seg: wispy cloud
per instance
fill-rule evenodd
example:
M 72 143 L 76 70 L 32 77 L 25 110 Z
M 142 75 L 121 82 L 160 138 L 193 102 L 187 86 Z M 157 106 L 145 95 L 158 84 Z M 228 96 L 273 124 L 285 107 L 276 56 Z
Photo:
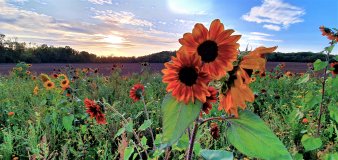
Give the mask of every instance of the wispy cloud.
M 251 8 L 250 12 L 242 16 L 243 19 L 250 22 L 262 23 L 266 23 L 263 27 L 268 29 L 277 31 L 281 30 L 281 27 L 286 28 L 290 26 L 292 24 L 301 22 L 305 21 L 300 17 L 305 14 L 305 10 L 299 7 L 286 3 L 281 0 L 264 0 L 262 5 Z
M 263 28 L 270 29 L 268 30 L 280 31 L 281 29 L 281 27 L 277 25 L 267 24 L 263 25 Z
M 110 10 L 108 10 L 100 11 L 92 8 L 92 12 L 93 10 L 95 14 L 96 15 L 92 17 L 100 20 L 106 23 L 121 24 L 125 24 L 139 26 L 151 26 L 154 25 L 150 22 L 149 21 L 136 18 L 134 14 L 130 12 L 123 11 L 117 12 Z
M 90 2 L 96 4 L 101 4 L 99 5 L 108 4 L 112 4 L 112 0 L 87 0 Z

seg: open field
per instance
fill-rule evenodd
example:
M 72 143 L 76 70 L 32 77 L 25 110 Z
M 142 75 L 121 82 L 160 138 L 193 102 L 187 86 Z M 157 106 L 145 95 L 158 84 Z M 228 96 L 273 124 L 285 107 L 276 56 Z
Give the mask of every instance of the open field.
M 305 72 L 308 68 L 307 63 L 285 62 L 268 62 L 267 65 L 267 70 L 270 70 L 274 68 L 279 64 L 281 63 L 285 63 L 286 65 L 284 70 L 293 72 L 298 73 Z M 100 73 L 104 75 L 110 75 L 112 71 L 113 63 L 75 63 L 73 64 L 68 64 L 75 68 L 98 68 Z M 42 73 L 47 73 L 49 74 L 53 72 L 53 69 L 59 69 L 66 66 L 67 64 L 65 63 L 54 63 L 56 64 L 50 63 L 42 63 L 40 64 L 33 64 L 31 68 L 30 69 L 31 72 L 35 72 L 39 74 Z M 121 68 L 122 74 L 123 75 L 129 75 L 133 73 L 140 73 L 142 68 L 140 64 L 138 63 L 120 63 L 124 66 Z M 8 74 L 9 72 L 16 64 L 0 64 L 0 74 Z M 163 63 L 151 63 L 149 66 L 149 70 L 152 72 L 158 72 L 163 69 L 164 66 Z
M 136 159 L 163 159 L 167 156 L 171 159 L 182 159 L 185 155 L 184 151 L 189 145 L 188 132 L 184 132 L 183 136 L 168 150 L 153 149 L 154 145 L 158 147 L 163 143 L 163 120 L 164 112 L 160 109 L 166 94 L 165 85 L 162 81 L 162 74 L 152 73 L 147 71 L 129 76 L 121 76 L 118 70 L 114 70 L 109 76 L 102 76 L 88 73 L 80 69 L 76 79 L 71 78 L 73 71 L 69 68 L 61 71 L 64 75 L 59 74 L 58 78 L 47 77 L 48 81 L 54 83 L 53 87 L 46 86 L 41 78 L 31 79 L 31 75 L 21 74 L 17 70 L 10 75 L 0 75 L 0 158 L 7 159 L 14 157 L 24 159 L 118 159 L 124 156 Z M 261 128 L 252 132 L 238 130 L 242 134 L 246 134 L 250 140 L 244 142 L 249 145 L 255 142 L 263 149 L 272 142 L 268 139 L 255 140 L 255 132 L 267 136 L 270 132 L 276 135 L 286 149 L 294 159 L 334 159 L 337 148 L 337 111 L 333 108 L 337 106 L 337 78 L 329 78 L 327 85 L 325 103 L 331 111 L 323 117 L 319 137 L 316 136 L 319 111 L 321 84 L 320 79 L 308 72 L 302 76 L 286 75 L 278 68 L 274 68 L 274 72 L 267 72 L 265 76 L 253 75 L 254 81 L 250 85 L 255 95 L 255 101 L 248 104 L 246 111 L 240 113 L 240 119 L 252 114 L 256 114 L 251 121 L 250 126 Z M 233 154 L 234 158 L 241 159 L 255 159 L 232 146 L 225 135 L 228 131 L 229 121 L 215 121 L 215 123 L 207 122 L 200 126 L 196 136 L 196 143 L 193 159 L 200 159 L 204 153 L 201 149 L 217 149 Z M 105 117 L 104 122 L 89 116 L 87 108 L 88 103 L 87 98 L 102 106 Z M 144 101 L 134 101 L 129 96 L 129 91 L 137 82 L 144 85 Z M 203 114 L 203 119 L 227 115 L 224 111 L 217 110 L 220 103 L 216 102 L 208 114 Z M 95 67 L 109 69 L 111 64 L 102 64 L 94 65 L 76 64 L 80 68 Z M 32 70 L 36 68 L 47 69 L 65 65 L 59 64 L 54 66 L 46 64 L 32 65 Z M 64 90 L 60 85 L 66 77 L 70 77 L 69 88 Z M 157 71 L 161 69 L 161 64 L 151 64 L 150 67 L 158 66 Z M 129 64 L 136 69 L 149 67 L 136 67 L 140 64 Z M 238 132 L 236 139 L 244 138 Z M 269 129 L 259 126 L 266 124 Z M 150 131 L 155 135 L 153 141 Z M 296 67 L 305 66 L 296 63 Z M 149 113 L 149 120 L 145 113 Z M 286 62 L 286 66 L 292 66 Z M 256 147 L 247 149 L 258 149 Z M 145 106 L 148 111 L 144 111 Z M 258 116 L 263 120 L 259 120 Z

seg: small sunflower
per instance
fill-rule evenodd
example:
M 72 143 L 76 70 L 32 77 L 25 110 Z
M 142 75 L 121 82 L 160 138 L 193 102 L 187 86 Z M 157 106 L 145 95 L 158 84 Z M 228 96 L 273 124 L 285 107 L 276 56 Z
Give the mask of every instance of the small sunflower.
M 32 73 L 30 71 L 26 71 L 26 74 L 29 75 Z
M 334 76 L 338 74 L 338 62 L 334 62 L 330 64 L 331 68 L 333 68 L 332 73 L 333 77 Z
M 39 91 L 39 90 L 38 86 L 35 86 L 33 92 L 34 95 L 37 95 Z
M 250 76 L 251 78 L 251 74 L 246 71 L 255 70 L 265 74 L 265 68 L 266 62 L 265 55 L 269 53 L 271 53 L 277 49 L 276 45 L 275 47 L 265 48 L 267 47 L 259 47 L 252 51 L 247 54 L 248 55 L 243 56 L 243 57 L 239 64 L 239 70 L 241 73 L 242 78 L 243 78 L 245 83 L 250 83 L 251 81 Z
M 239 35 L 231 35 L 235 30 L 224 30 L 224 26 L 218 18 L 211 23 L 209 30 L 202 24 L 198 23 L 193 27 L 192 33 L 185 33 L 181 39 L 179 39 L 180 44 L 186 49 L 188 54 L 195 54 L 199 56 L 204 64 L 203 65 L 201 71 L 209 73 L 213 79 L 219 79 L 226 75 L 227 71 L 231 71 L 233 68 L 233 63 L 237 58 L 239 45 L 237 42 L 241 36 Z
M 99 105 L 95 102 L 92 100 L 86 98 L 84 101 L 85 106 L 87 110 L 86 111 L 90 116 L 90 118 L 94 118 L 94 116 L 98 124 L 107 124 L 105 117 L 105 115 L 102 110 L 100 106 L 101 105 Z
M 292 77 L 294 74 L 292 72 L 288 71 L 284 74 L 288 77 Z
M 208 85 L 210 78 L 207 73 L 200 70 L 202 63 L 198 55 L 194 54 L 187 54 L 183 48 L 180 48 L 177 52 L 176 57 L 172 57 L 170 62 L 165 63 L 165 69 L 162 70 L 163 76 L 163 82 L 168 84 L 166 88 L 167 92 L 172 92 L 172 95 L 179 101 L 184 101 L 185 104 L 187 104 L 191 101 L 194 102 L 196 98 L 203 103 L 207 102 L 206 101 L 206 97 L 210 96 L 208 89 Z
M 131 88 L 130 93 L 130 98 L 132 98 L 134 102 L 136 102 L 143 96 L 144 92 L 144 87 L 143 85 L 138 83 L 139 84 L 136 84 Z
M 219 139 L 220 137 L 219 131 L 220 132 L 218 125 L 217 124 L 217 123 L 212 122 L 210 125 L 210 133 L 214 140 L 215 139 Z
M 54 82 L 50 81 L 46 81 L 44 84 L 44 87 L 48 90 L 50 90 L 54 88 L 55 86 Z
M 219 108 L 217 109 L 221 110 L 225 110 L 228 114 L 235 115 L 233 116 L 238 117 L 238 107 L 240 107 L 243 109 L 247 108 L 246 107 L 246 101 L 249 102 L 253 102 L 254 100 L 254 95 L 252 91 L 247 84 L 244 83 L 241 74 L 240 76 L 240 71 L 236 71 L 236 73 L 234 74 L 230 74 L 228 81 L 224 84 L 222 88 L 222 92 L 219 97 L 220 101 Z
M 212 104 L 210 103 L 214 103 L 217 102 L 217 97 L 218 91 L 213 87 L 209 86 L 208 89 L 208 90 L 211 95 L 207 97 L 206 96 L 206 101 L 207 102 L 203 103 L 202 110 L 205 114 L 209 114 L 211 109 L 212 109 Z
M 45 83 L 45 82 L 50 81 L 50 79 L 48 75 L 46 74 L 41 74 L 40 77 L 41 81 Z
M 320 31 L 321 31 L 323 36 L 327 36 L 332 35 L 332 33 L 331 29 L 327 28 L 323 26 L 320 26 Z
M 60 84 L 61 87 L 64 88 L 68 88 L 69 84 L 70 83 L 68 79 L 66 78 L 67 79 L 63 79 Z

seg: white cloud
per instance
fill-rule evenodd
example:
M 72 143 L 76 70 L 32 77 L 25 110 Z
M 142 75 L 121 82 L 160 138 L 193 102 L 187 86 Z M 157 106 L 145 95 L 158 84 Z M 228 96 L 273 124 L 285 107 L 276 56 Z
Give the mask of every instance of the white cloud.
M 280 27 L 286 28 L 295 23 L 299 23 L 305 21 L 300 17 L 305 14 L 305 10 L 299 7 L 286 3 L 281 0 L 264 0 L 262 5 L 251 8 L 250 12 L 242 16 L 243 19 L 250 22 L 263 23 L 267 23 L 268 25 L 264 27 L 270 29 L 274 30 L 278 30 L 276 26 L 278 26 L 280 31 Z
M 277 25 L 267 24 L 263 25 L 263 28 L 270 29 L 268 30 L 280 31 L 281 29 L 281 27 Z
M 273 35 L 265 33 L 259 32 L 250 32 L 251 35 L 255 35 L 264 36 L 273 36 Z
M 123 11 L 117 12 L 111 10 L 107 10 L 103 11 L 96 10 L 92 8 L 92 10 L 96 15 L 92 17 L 98 19 L 106 23 L 121 24 L 125 24 L 137 26 L 147 26 L 149 27 L 153 25 L 152 23 L 146 20 L 144 20 L 136 18 L 134 14 L 130 12 Z
M 112 0 L 87 0 L 90 2 L 96 4 L 101 4 L 99 5 L 108 4 L 112 4 Z

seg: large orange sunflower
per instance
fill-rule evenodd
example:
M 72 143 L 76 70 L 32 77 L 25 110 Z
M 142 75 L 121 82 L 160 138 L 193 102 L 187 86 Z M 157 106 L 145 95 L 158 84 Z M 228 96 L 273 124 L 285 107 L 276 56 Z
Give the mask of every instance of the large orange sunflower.
M 253 71 L 254 70 L 258 71 L 262 74 L 265 70 L 266 61 L 265 56 L 266 54 L 271 53 L 277 49 L 277 46 L 274 47 L 267 48 L 265 47 L 259 47 L 252 51 L 247 54 L 248 55 L 243 56 L 243 57 L 239 64 L 239 69 L 241 77 L 244 79 L 244 83 L 246 83 L 247 84 L 251 82 L 251 78 L 250 78 Z
M 185 50 L 181 47 L 176 54 L 177 57 L 172 57 L 170 62 L 165 63 L 165 69 L 162 70 L 163 75 L 163 82 L 168 84 L 166 90 L 173 93 L 171 94 L 179 101 L 184 101 L 185 104 L 188 104 L 191 100 L 193 103 L 196 97 L 199 100 L 203 103 L 206 102 L 206 97 L 210 96 L 208 89 L 208 84 L 210 80 L 209 75 L 205 72 L 201 71 L 200 68 L 202 64 L 198 55 L 194 54 L 187 54 Z
M 253 102 L 254 100 L 254 95 L 252 91 L 247 84 L 244 83 L 242 77 L 241 79 L 240 71 L 236 71 L 236 73 L 232 74 L 230 74 L 230 76 L 227 82 L 223 88 L 222 86 L 222 92 L 219 97 L 220 101 L 218 110 L 224 110 L 229 114 L 233 115 L 238 118 L 238 107 L 240 107 L 243 109 L 247 108 L 246 107 L 246 102 Z
M 241 36 L 239 35 L 231 35 L 235 30 L 224 30 L 224 26 L 218 18 L 212 22 L 208 32 L 207 28 L 203 24 L 197 23 L 191 33 L 185 33 L 179 41 L 187 51 L 190 54 L 197 54 L 201 59 L 203 63 L 202 71 L 206 72 L 211 75 L 211 77 L 215 79 L 219 79 L 226 75 L 227 71 L 233 70 L 233 62 L 236 61 L 238 52 L 239 45 L 237 42 Z

